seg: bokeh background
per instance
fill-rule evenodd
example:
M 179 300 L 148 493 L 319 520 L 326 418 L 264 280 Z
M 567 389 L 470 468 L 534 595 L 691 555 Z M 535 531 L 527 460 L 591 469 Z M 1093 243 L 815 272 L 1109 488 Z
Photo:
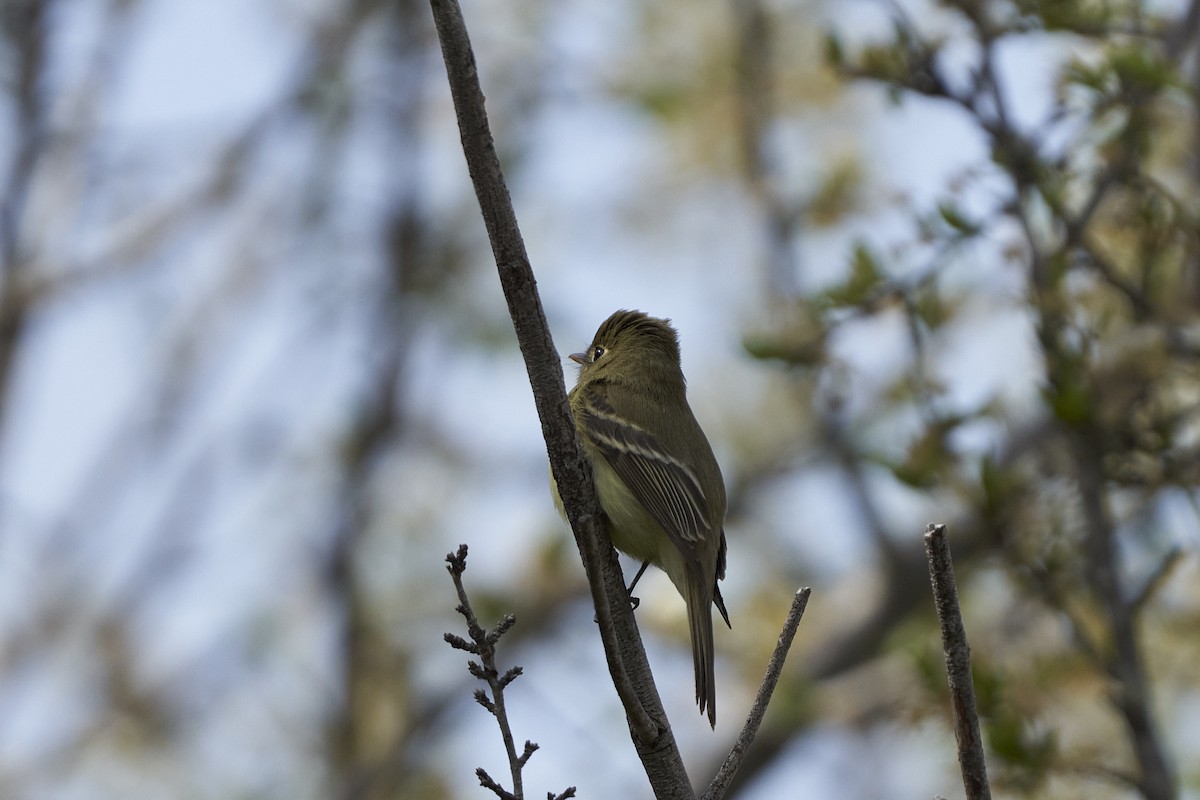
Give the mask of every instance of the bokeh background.
M 464 8 L 507 177 L 559 351 L 578 351 L 610 311 L 627 306 L 671 318 L 680 331 L 691 402 L 721 461 L 730 495 L 728 603 L 734 629 L 717 631 L 719 718 L 715 732 L 695 713 L 684 607 L 661 573 L 643 579 L 638 616 L 664 701 L 694 781 L 706 784 L 739 728 L 796 587 L 814 592 L 764 729 L 733 794 L 738 798 L 960 796 L 939 643 L 920 542 L 928 521 L 950 524 L 995 797 L 1200 798 L 1200 115 L 1200 5 L 1195 2 L 759 0 L 725 1 L 466 0 Z M 467 587 L 485 623 L 516 613 L 500 659 L 526 670 L 507 695 L 516 737 L 541 743 L 524 774 L 531 797 L 577 785 L 581 797 L 648 797 L 605 666 L 577 554 L 548 497 L 544 444 L 462 156 L 428 5 L 411 0 L 0 0 L 0 797 L 11 798 L 486 798 L 473 773 L 479 765 L 508 784 L 501 739 L 446 631 L 462 629 L 443 556 L 468 543 Z

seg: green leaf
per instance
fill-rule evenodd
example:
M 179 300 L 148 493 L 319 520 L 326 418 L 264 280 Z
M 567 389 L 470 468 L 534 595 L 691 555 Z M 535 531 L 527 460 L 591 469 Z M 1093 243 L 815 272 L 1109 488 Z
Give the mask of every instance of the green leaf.
M 908 485 L 920 489 L 932 488 L 938 484 L 947 467 L 953 464 L 954 455 L 946 446 L 946 437 L 964 421 L 961 416 L 949 416 L 933 423 L 917 438 L 910 444 L 905 461 L 901 464 L 893 465 L 891 469 L 896 478 Z
M 1157 52 L 1148 47 L 1139 45 L 1132 45 L 1115 49 L 1111 54 L 1110 63 L 1113 72 L 1126 92 L 1155 92 L 1178 82 L 1173 71 Z
M 807 204 L 807 215 L 810 222 L 817 226 L 830 226 L 839 222 L 855 208 L 859 198 L 859 189 L 862 183 L 862 170 L 858 161 L 852 158 L 842 158 L 837 161 L 822 178 L 820 185 Z
M 947 201 L 938 205 L 938 211 L 943 221 L 956 231 L 966 236 L 973 236 L 979 234 L 980 228 L 978 224 L 967 219 L 957 207 Z
M 817 366 L 824 363 L 826 354 L 823 339 L 815 339 L 807 341 L 790 341 L 782 338 L 763 336 L 746 336 L 743 340 L 743 348 L 751 357 L 761 360 L 779 360 L 795 366 Z
M 1058 418 L 1067 423 L 1074 426 L 1080 425 L 1091 418 L 1093 410 L 1092 398 L 1083 385 L 1076 380 L 1054 386 L 1048 387 L 1043 391 L 1043 396 L 1053 412 Z
M 825 292 L 824 298 L 828 304 L 837 307 L 859 307 L 872 297 L 877 287 L 883 282 L 884 278 L 875 255 L 865 243 L 857 242 L 852 253 L 850 277 L 843 283 Z
M 775 325 L 765 332 L 749 333 L 743 337 L 742 346 L 749 355 L 759 360 L 779 360 L 794 366 L 819 366 L 825 362 L 827 331 L 819 309 L 807 301 L 796 305 L 788 316 L 785 323 Z
M 824 44 L 824 55 L 826 63 L 831 67 L 835 69 L 839 69 L 845 65 L 845 57 L 844 48 L 840 38 L 834 32 L 829 32 L 825 35 Z
M 953 314 L 953 303 L 947 303 L 938 290 L 932 286 L 917 292 L 912 302 L 912 308 L 918 319 L 927 327 L 932 330 L 936 330 L 952 318 Z

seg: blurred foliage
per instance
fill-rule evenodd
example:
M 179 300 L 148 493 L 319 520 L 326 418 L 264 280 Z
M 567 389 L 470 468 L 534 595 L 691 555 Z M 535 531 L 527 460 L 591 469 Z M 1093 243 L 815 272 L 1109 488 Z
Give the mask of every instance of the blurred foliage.
M 885 291 L 902 295 L 913 331 L 915 368 L 940 347 L 944 330 L 971 323 L 974 303 L 941 303 L 942 273 L 954 274 L 963 243 L 1007 240 L 999 256 L 972 257 L 978 278 L 1020 253 L 1026 309 L 1040 352 L 1040 413 L 997 394 L 978 411 L 957 410 L 943 383 L 927 383 L 917 396 L 902 389 L 912 378 L 902 369 L 879 396 L 895 407 L 872 407 L 869 414 L 887 417 L 915 405 L 923 419 L 898 460 L 882 459 L 898 481 L 919 491 L 940 493 L 957 486 L 964 528 L 981 522 L 997 569 L 1007 578 L 1023 611 L 1062 618 L 1069 635 L 1058 642 L 1011 640 L 1025 664 L 997 671 L 978 658 L 975 675 L 998 787 L 1022 796 L 1044 796 L 1048 779 L 1097 781 L 1116 797 L 1133 784 L 1143 797 L 1174 797 L 1177 766 L 1187 782 L 1195 771 L 1168 756 L 1171 725 L 1140 729 L 1164 707 L 1143 695 L 1152 675 L 1159 695 L 1196 691 L 1189 676 L 1144 667 L 1159 655 L 1139 642 L 1165 620 L 1155 603 L 1131 605 L 1141 583 L 1168 592 L 1154 576 L 1174 564 L 1173 537 L 1160 527 L 1181 486 L 1191 502 L 1186 527 L 1195 532 L 1200 432 L 1200 248 L 1192 212 L 1198 203 L 1195 87 L 1173 27 L 1185 23 L 1169 15 L 1155 18 L 1139 5 L 1063 1 L 1050 3 L 945 3 L 949 17 L 917 20 L 896 9 L 891 38 L 850 49 L 836 33 L 827 40 L 826 58 L 846 76 L 880 84 L 895 101 L 916 93 L 965 111 L 990 142 L 994 168 L 989 180 L 1005 197 L 985 214 L 969 210 L 961 188 L 937 202 L 934 212 L 914 211 L 922 243 L 936 256 L 917 286 L 883 276 L 903 274 L 903 264 L 885 267 L 866 244 L 856 243 L 845 279 L 824 292 L 828 328 L 846 325 L 836 310 L 849 306 L 871 315 L 893 307 L 875 302 Z M 1082 33 L 1060 65 L 1058 107 L 1040 126 L 1017 128 L 993 59 L 997 43 L 1026 40 L 1037 31 Z M 1146 705 L 1138 710 L 1093 689 L 1087 702 L 1115 723 L 1089 731 L 1070 717 L 1080 671 L 1111 679 Z M 951 22 L 969 31 L 979 55 L 964 75 L 951 75 L 942 58 Z M 1031 425 L 1030 439 L 1002 438 L 987 450 L 964 448 L 955 435 L 967 422 L 997 422 L 1012 436 Z M 936 652 L 914 662 L 930 695 L 943 686 Z M 965 289 L 957 277 L 955 295 L 967 299 L 983 289 Z M 972 633 L 985 642 L 993 634 L 984 624 Z M 1071 667 L 1047 671 L 1049 657 Z M 1124 719 L 1123 745 L 1111 739 Z M 1005 701 L 1021 686 L 1021 703 Z
M 860 242 L 854 246 L 851 258 L 849 275 L 844 281 L 826 290 L 823 294 L 824 303 L 830 307 L 864 307 L 878 295 L 878 290 L 883 281 L 883 274 L 876 255 L 866 243 Z
M 842 158 L 835 162 L 819 183 L 808 202 L 807 218 L 816 227 L 826 227 L 834 225 L 844 220 L 847 215 L 862 205 L 861 193 L 864 176 L 861 164 L 856 159 Z

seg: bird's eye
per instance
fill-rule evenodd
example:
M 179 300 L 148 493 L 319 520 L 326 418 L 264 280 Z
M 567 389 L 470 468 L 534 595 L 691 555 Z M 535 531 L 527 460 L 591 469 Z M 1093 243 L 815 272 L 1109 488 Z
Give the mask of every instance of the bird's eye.
M 592 361 L 594 362 L 598 360 L 603 356 L 606 351 L 603 346 L 596 346 L 593 350 L 591 355 L 592 357 Z

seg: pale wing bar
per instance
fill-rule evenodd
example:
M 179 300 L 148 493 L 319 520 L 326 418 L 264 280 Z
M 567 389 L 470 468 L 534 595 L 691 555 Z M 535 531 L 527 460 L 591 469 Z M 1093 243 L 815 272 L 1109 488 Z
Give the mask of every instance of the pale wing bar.
M 594 393 L 589 395 L 583 423 L 590 437 L 613 468 L 655 520 L 681 545 L 681 552 L 692 553 L 694 543 L 702 541 L 709 528 L 709 509 L 706 497 L 694 472 L 686 465 L 664 451 L 654 436 L 616 414 L 608 403 Z

